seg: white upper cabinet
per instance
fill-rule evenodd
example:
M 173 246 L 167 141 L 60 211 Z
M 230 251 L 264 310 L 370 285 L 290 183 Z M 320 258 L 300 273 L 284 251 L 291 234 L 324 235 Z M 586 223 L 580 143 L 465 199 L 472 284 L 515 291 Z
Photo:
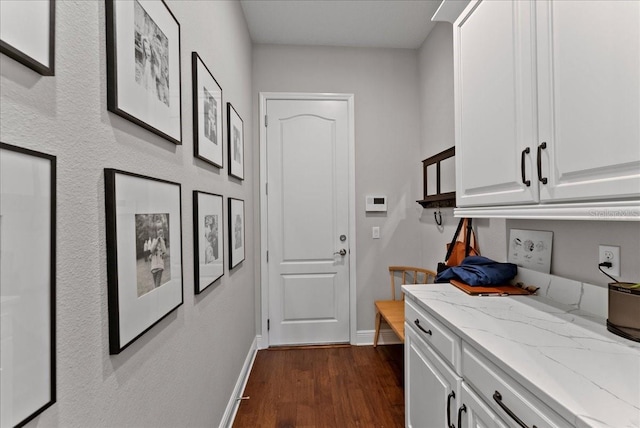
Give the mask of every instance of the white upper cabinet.
M 483 0 L 471 2 L 454 24 L 454 59 L 456 114 L 456 151 L 457 215 L 485 217 L 601 219 L 640 220 L 640 1 L 511 1 Z
M 480 1 L 469 6 L 454 26 L 454 63 L 456 123 L 456 159 L 457 207 L 514 203 L 531 203 L 538 200 L 538 188 L 532 181 L 534 153 L 536 145 L 535 110 L 531 15 L 531 3 L 518 1 Z M 522 179 L 522 159 L 524 163 L 525 180 Z
M 541 201 L 594 200 L 636 197 L 640 194 L 640 1 L 538 1 L 536 5 L 538 70 L 538 104 L 539 142 L 547 142 L 547 149 L 542 152 L 542 177 L 548 177 L 548 184 L 539 186 Z

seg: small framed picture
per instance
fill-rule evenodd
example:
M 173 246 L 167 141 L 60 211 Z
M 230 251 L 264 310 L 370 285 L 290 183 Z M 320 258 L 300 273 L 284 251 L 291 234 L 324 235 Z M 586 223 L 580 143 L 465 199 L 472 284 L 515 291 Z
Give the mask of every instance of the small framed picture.
M 192 51 L 192 74 L 193 96 L 193 118 L 194 140 L 194 156 L 220 168 L 223 168 L 223 118 L 222 89 L 197 53 Z
M 0 359 L 1 363 L 0 426 L 5 427 L 23 426 L 54 403 L 56 396 L 56 157 L 7 144 L 0 143 L 0 293 L 1 297 L 0 312 Z
M 108 110 L 176 144 L 181 144 L 182 133 L 181 118 L 180 25 L 163 0 L 144 0 L 122 1 L 106 0 L 107 44 L 107 104 Z
M 232 198 L 228 198 L 228 203 L 229 239 L 229 255 L 230 259 L 229 268 L 232 269 L 245 259 L 245 247 L 244 243 L 245 229 L 245 224 L 244 201 L 242 200 Z
M 231 103 L 227 103 L 227 111 L 228 131 L 227 129 L 228 143 L 229 174 L 241 180 L 244 180 L 244 147 L 243 124 L 242 120 Z
M 183 303 L 182 259 L 181 244 L 181 184 L 112 169 L 105 169 L 105 189 L 109 330 L 110 354 L 118 354 L 153 326 Z
M 1 52 L 42 75 L 49 76 L 54 76 L 55 48 L 55 0 L 24 1 L 20 0 L 1 0 L 0 5 L 0 52 Z
M 195 294 L 199 294 L 210 285 L 223 276 L 224 270 L 223 223 L 223 196 L 199 191 L 193 191 L 194 246 L 194 262 Z

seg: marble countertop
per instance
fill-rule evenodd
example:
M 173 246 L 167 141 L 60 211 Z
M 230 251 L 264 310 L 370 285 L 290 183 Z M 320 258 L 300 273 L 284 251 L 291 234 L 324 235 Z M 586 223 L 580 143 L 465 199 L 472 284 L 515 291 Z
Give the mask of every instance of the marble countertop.
M 607 331 L 604 319 L 584 313 L 541 296 L 482 297 L 470 296 L 449 284 L 403 285 L 406 295 L 473 346 L 563 417 L 578 427 L 640 427 L 640 344 L 619 337 Z

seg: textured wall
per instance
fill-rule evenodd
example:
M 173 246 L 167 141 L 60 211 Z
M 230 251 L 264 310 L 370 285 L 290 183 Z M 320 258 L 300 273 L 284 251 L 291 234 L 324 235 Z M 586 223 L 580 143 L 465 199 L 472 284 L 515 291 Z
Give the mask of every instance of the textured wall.
M 255 45 L 253 59 L 254 79 L 253 88 L 255 98 L 261 92 L 326 92 L 355 94 L 355 134 L 357 274 L 357 330 L 372 330 L 374 326 L 373 300 L 389 297 L 388 273 L 387 266 L 393 264 L 414 264 L 419 262 L 419 242 L 415 230 L 419 215 L 419 207 L 415 202 L 419 197 L 421 179 L 418 148 L 419 134 L 418 71 L 416 50 Z M 372 193 L 387 194 L 389 211 L 385 214 L 365 214 L 365 195 Z M 376 240 L 371 239 L 372 226 L 380 226 L 381 238 Z M 254 134 L 257 135 L 258 106 L 254 106 Z M 256 137 L 255 155 L 258 156 L 258 142 Z
M 239 2 L 167 1 L 181 26 L 183 145 L 178 146 L 106 111 L 105 9 L 103 1 L 57 1 L 56 77 L 42 77 L 3 55 L 0 59 L 0 141 L 56 155 L 58 164 L 57 323 L 58 402 L 28 426 L 101 427 L 218 426 L 254 336 L 254 259 L 250 249 L 243 265 L 225 276 L 197 298 L 193 292 L 192 189 L 209 191 L 246 200 L 247 248 L 253 248 L 253 177 L 251 89 L 251 44 Z M 182 183 L 182 231 L 184 304 L 116 357 L 108 354 L 108 324 L 103 167 L 116 168 Z M 193 158 L 190 51 L 197 50 L 223 88 L 223 102 L 231 101 L 245 122 L 246 160 L 245 181 L 241 184 L 228 178 L 227 169 L 219 170 Z
M 609 280 L 597 270 L 598 244 L 621 246 L 621 279 L 631 281 L 640 281 L 640 225 L 636 222 L 574 221 L 480 219 L 476 222 L 482 255 L 502 261 L 507 259 L 507 242 L 510 228 L 554 231 L 552 262 L 552 274 L 604 286 Z M 454 145 L 453 47 L 452 26 L 448 23 L 438 23 L 423 44 L 419 52 L 421 117 L 421 155 L 425 158 Z M 432 209 L 424 212 L 421 219 L 422 253 L 424 265 L 433 265 L 445 257 L 445 243 L 451 239 L 458 221 L 454 218 L 452 209 L 443 209 L 444 228 L 435 227 Z

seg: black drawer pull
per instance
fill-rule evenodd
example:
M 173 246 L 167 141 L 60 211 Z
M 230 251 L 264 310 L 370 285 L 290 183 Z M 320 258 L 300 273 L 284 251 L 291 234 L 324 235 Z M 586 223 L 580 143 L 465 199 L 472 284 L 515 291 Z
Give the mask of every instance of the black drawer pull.
M 457 427 L 460 428 L 461 428 L 462 416 L 462 412 L 465 412 L 466 414 L 467 409 L 465 404 L 462 404 L 458 411 L 458 416 Z
M 537 151 L 537 166 L 538 180 L 543 184 L 547 184 L 548 180 L 546 177 L 542 178 L 542 163 L 541 154 L 542 150 L 547 148 L 547 144 L 548 143 L 544 142 L 538 146 Z
M 528 428 L 528 426 L 521 420 L 517 417 L 517 415 L 502 402 L 502 397 L 500 393 L 496 390 L 493 396 L 494 399 L 497 403 L 519 426 L 523 428 Z M 533 424 L 532 428 L 536 428 L 535 424 L 534 426 Z
M 455 398 L 455 393 L 456 392 L 452 391 L 448 394 L 447 401 L 447 427 L 450 428 L 455 428 L 455 426 L 451 423 L 450 412 L 451 402 L 451 398 Z
M 530 148 L 528 147 L 522 151 L 521 156 L 521 175 L 523 184 L 524 184 L 528 187 L 530 187 L 531 183 L 531 181 L 526 179 L 525 166 L 525 161 L 526 155 L 530 153 Z
M 431 330 L 426 330 L 420 325 L 419 320 L 420 319 L 416 319 L 414 322 L 414 323 L 420 330 L 429 335 L 433 335 L 432 334 Z

